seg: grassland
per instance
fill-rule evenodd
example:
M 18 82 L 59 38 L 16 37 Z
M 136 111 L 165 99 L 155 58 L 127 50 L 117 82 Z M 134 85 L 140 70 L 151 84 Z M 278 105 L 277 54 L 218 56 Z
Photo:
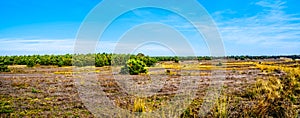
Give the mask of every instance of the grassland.
M 151 112 L 168 105 L 168 103 L 175 95 L 183 93 L 180 87 L 181 80 L 193 81 L 197 85 L 189 87 L 196 92 L 196 96 L 183 112 L 179 113 L 178 117 L 198 117 L 199 112 L 205 96 L 211 83 L 222 81 L 223 83 L 220 95 L 213 106 L 204 117 L 217 117 L 221 118 L 230 117 L 298 117 L 300 112 L 300 80 L 300 62 L 292 60 L 270 60 L 267 59 L 263 60 L 227 60 L 220 65 L 214 65 L 209 60 L 203 61 L 183 61 L 176 63 L 169 61 L 159 62 L 153 67 L 148 67 L 149 73 L 140 75 L 121 75 L 111 72 L 119 70 L 109 66 L 99 67 L 82 67 L 74 71 L 74 67 L 36 66 L 32 68 L 20 65 L 9 66 L 10 72 L 0 72 L 0 117 L 96 117 L 92 110 L 85 104 L 80 90 L 81 84 L 90 87 L 95 90 L 100 86 L 107 97 L 117 106 L 122 109 L 137 113 L 141 113 Z M 221 69 L 225 76 L 225 80 L 218 80 L 218 78 L 212 76 L 215 68 Z M 122 80 L 128 80 L 129 84 L 139 89 L 136 90 L 122 85 Z M 155 92 L 155 95 L 137 96 L 133 94 L 146 93 L 150 91 Z M 86 79 L 91 73 L 95 75 L 95 80 Z M 76 80 L 81 79 L 76 85 Z M 150 117 L 146 115 L 140 115 L 144 117 Z M 96 85 L 90 86 L 91 82 Z M 118 114 L 112 117 L 119 117 Z M 159 84 L 150 84 L 154 82 Z

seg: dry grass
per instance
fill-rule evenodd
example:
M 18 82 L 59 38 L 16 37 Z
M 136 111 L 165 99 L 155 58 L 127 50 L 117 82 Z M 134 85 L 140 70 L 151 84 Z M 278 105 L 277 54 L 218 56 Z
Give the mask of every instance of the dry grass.
M 177 69 L 177 70 L 181 69 L 181 65 L 178 63 L 163 63 L 161 66 L 166 69 Z
M 9 65 L 8 68 L 26 68 L 28 66 L 24 65 Z
M 213 108 L 214 112 L 213 110 L 214 114 L 213 113 L 214 117 L 219 118 L 227 118 L 229 115 L 229 111 L 228 111 L 231 98 L 229 96 L 225 95 L 221 96 L 220 96 L 216 103 L 214 110 Z
M 133 110 L 131 111 L 136 112 L 145 112 L 146 111 L 145 100 L 143 99 L 138 98 L 134 100 Z
M 184 79 L 196 75 L 195 73 L 198 72 L 200 84 L 198 88 L 197 96 L 180 116 L 182 117 L 197 117 L 200 108 L 207 88 L 212 80 L 208 78 L 213 74 L 209 71 L 216 68 L 228 70 L 223 91 L 221 95 L 209 113 L 204 117 L 217 117 L 221 118 L 230 117 L 295 117 L 298 115 L 300 106 L 300 86 L 299 79 L 300 69 L 299 62 L 295 62 L 287 63 L 287 61 L 281 62 L 261 62 L 234 61 L 225 63 L 226 68 L 218 67 L 209 63 L 185 64 L 187 63 L 163 63 L 157 67 L 150 68 L 164 68 L 158 69 L 152 73 L 158 75 L 164 74 L 172 75 L 166 81 L 172 81 L 176 83 L 179 76 L 173 76 L 178 75 Z M 93 117 L 91 113 L 84 107 L 77 94 L 76 88 L 73 82 L 72 76 L 73 72 L 72 68 L 66 67 L 56 68 L 58 67 L 40 67 L 32 68 L 10 67 L 15 69 L 14 73 L 28 74 L 17 76 L 7 77 L 4 79 L 0 79 L 0 84 L 2 88 L 0 94 L 0 105 L 1 110 L 0 117 L 46 117 L 49 115 L 56 117 Z M 118 83 L 113 80 L 113 76 L 109 75 L 109 71 L 112 67 L 104 67 L 100 68 L 86 67 L 79 70 L 81 72 L 97 72 L 99 79 L 99 86 L 103 87 L 109 98 L 115 102 L 115 104 L 121 108 L 137 113 L 150 112 L 158 109 L 165 105 L 175 95 L 168 93 L 171 85 L 166 85 L 159 91 L 157 95 L 141 98 L 127 94 L 120 90 Z M 89 83 L 82 77 L 82 85 Z M 141 81 L 139 75 L 134 81 Z M 177 70 L 185 70 L 186 74 L 182 73 Z M 175 92 L 178 90 L 174 90 L 170 92 Z M 168 73 L 165 69 L 170 70 Z
M 253 104 L 250 110 L 248 110 L 248 116 L 251 117 L 294 117 L 298 116 L 297 109 L 298 111 L 300 92 L 300 83 L 299 68 L 294 68 L 286 67 L 286 65 L 272 65 L 275 63 L 269 62 L 268 63 L 260 64 L 257 63 L 256 66 L 262 70 L 271 73 L 287 73 L 280 77 L 276 76 L 271 76 L 262 78 L 258 78 L 254 85 L 249 87 L 245 94 L 246 98 L 253 103 Z

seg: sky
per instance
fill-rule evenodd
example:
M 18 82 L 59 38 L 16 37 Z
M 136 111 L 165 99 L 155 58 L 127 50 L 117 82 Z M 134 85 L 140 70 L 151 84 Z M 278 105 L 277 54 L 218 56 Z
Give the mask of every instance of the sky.
M 300 9 L 298 0 L 198 0 L 197 2 L 204 7 L 216 25 L 224 44 L 226 55 L 287 55 L 300 54 Z M 97 5 L 101 4 L 102 0 L 91 0 L 87 1 L 79 0 L 74 0 L 70 1 L 64 0 L 31 0 L 27 1 L 23 0 L 1 0 L 0 3 L 0 55 L 21 55 L 44 54 L 59 54 L 74 53 L 74 45 L 82 24 L 86 18 Z M 177 14 L 166 10 L 154 8 L 140 8 L 125 13 L 115 19 L 107 28 L 100 38 L 95 52 L 122 53 L 137 53 L 141 52 L 147 55 L 159 56 L 166 55 L 211 55 L 207 43 L 201 34 L 198 33 L 191 23 Z M 110 7 L 105 12 L 114 11 L 115 7 Z M 179 9 L 190 9 L 188 5 Z M 116 1 L 113 6 L 119 4 Z M 146 24 L 153 23 L 152 25 Z M 153 41 L 149 40 L 156 39 Z

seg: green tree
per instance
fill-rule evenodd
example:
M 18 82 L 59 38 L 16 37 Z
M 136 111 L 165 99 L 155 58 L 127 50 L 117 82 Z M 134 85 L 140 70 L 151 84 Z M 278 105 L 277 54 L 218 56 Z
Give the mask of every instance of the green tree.
M 58 67 L 60 67 L 64 66 L 64 62 L 61 60 L 57 63 Z
M 9 72 L 10 71 L 7 65 L 6 65 L 2 62 L 0 62 L 0 72 Z
M 26 64 L 28 68 L 29 67 L 33 67 L 35 64 L 34 60 L 30 59 L 28 59 Z
M 179 63 L 179 59 L 176 55 L 173 60 L 174 60 L 175 63 Z

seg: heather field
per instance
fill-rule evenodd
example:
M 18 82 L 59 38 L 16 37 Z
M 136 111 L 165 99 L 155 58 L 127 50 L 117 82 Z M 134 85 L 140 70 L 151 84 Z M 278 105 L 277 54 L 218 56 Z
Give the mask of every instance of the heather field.
M 199 112 L 205 96 L 212 84 L 222 83 L 220 91 L 220 94 L 211 108 L 203 117 L 298 117 L 300 104 L 300 75 L 300 62 L 296 60 L 282 59 L 240 60 L 228 59 L 222 63 L 213 66 L 210 60 L 189 60 L 176 62 L 172 61 L 159 61 L 152 66 L 146 68 L 148 72 L 143 74 L 134 75 L 115 73 L 120 71 L 121 67 L 109 66 L 98 67 L 90 66 L 83 67 L 65 66 L 61 67 L 55 66 L 50 66 L 36 65 L 32 67 L 28 67 L 25 65 L 8 65 L 10 72 L 0 72 L 0 117 L 97 117 L 99 114 L 105 116 L 105 113 L 96 113 L 87 100 L 91 100 L 95 104 L 101 104 L 101 95 L 107 97 L 115 106 L 128 111 L 136 116 L 149 117 L 143 113 L 154 112 L 164 106 L 168 106 L 168 101 L 172 99 L 175 95 L 180 95 L 185 92 L 180 86 L 183 79 L 187 82 L 192 81 L 193 85 L 188 88 L 195 91 L 195 96 L 181 113 L 173 113 L 180 117 L 198 117 Z M 217 68 L 226 78 L 221 80 L 214 76 L 213 69 Z M 83 93 L 89 89 L 103 94 L 89 94 Z M 121 117 L 122 113 L 113 115 L 113 117 Z M 168 117 L 163 114 L 160 117 Z M 139 96 L 135 94 L 145 94 Z M 102 92 L 99 91 L 101 87 Z

